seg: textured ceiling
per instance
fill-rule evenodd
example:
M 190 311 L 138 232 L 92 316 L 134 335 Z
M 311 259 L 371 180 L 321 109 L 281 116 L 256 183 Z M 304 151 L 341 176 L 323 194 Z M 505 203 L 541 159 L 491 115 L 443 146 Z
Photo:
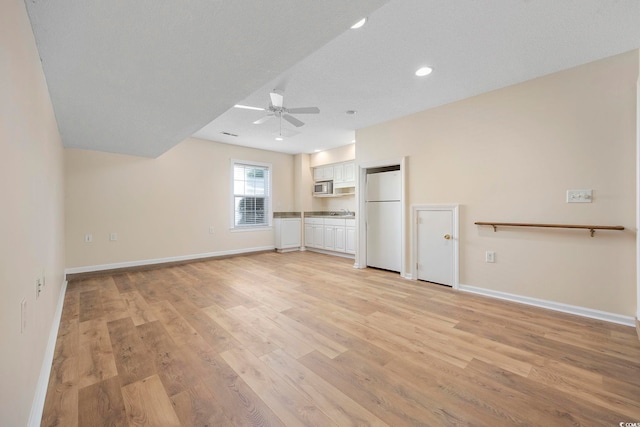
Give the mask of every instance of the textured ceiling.
M 307 153 L 350 143 L 360 128 L 634 49 L 640 48 L 640 1 L 636 0 L 349 0 L 262 0 L 122 1 L 25 0 L 28 9 L 64 146 L 155 157 L 192 134 L 200 138 L 290 153 Z M 318 106 L 321 114 L 297 116 L 307 124 L 299 129 L 283 121 L 283 127 L 300 133 L 283 141 L 273 140 L 280 123 L 274 119 L 262 125 L 251 124 L 264 113 L 230 108 L 236 103 L 268 107 L 269 92 L 276 88 L 285 90 L 285 107 Z M 421 65 L 431 65 L 435 72 L 426 78 L 419 79 L 412 74 Z M 347 28 L 362 16 L 369 16 L 366 26 L 354 31 Z M 356 110 L 358 114 L 346 115 L 346 110 Z
M 384 4 L 386 0 L 259 0 L 247 1 L 201 0 L 180 1 L 134 0 L 82 0 L 25 0 L 29 14 L 63 142 L 66 147 L 78 148 L 154 157 L 159 155 L 192 134 L 235 104 L 346 30 L 354 22 Z
M 230 109 L 194 135 L 201 138 L 291 153 L 309 152 L 336 147 L 351 142 L 357 129 L 524 81 L 640 47 L 640 2 L 636 0 L 455 0 L 392 0 L 370 15 L 368 23 L 360 29 L 345 32 L 285 72 L 237 103 L 266 107 L 272 88 L 285 89 L 285 106 L 318 106 L 322 113 L 316 116 L 298 115 L 307 124 L 297 129 L 283 121 L 283 127 L 301 132 L 283 141 L 275 141 L 272 133 L 278 130 L 278 120 L 272 120 L 258 126 L 251 123 L 264 115 L 259 111 Z M 412 75 L 420 65 L 431 65 L 435 71 L 425 79 Z M 346 115 L 346 110 L 357 110 L 357 115 Z M 231 132 L 239 137 L 225 136 L 220 132 Z

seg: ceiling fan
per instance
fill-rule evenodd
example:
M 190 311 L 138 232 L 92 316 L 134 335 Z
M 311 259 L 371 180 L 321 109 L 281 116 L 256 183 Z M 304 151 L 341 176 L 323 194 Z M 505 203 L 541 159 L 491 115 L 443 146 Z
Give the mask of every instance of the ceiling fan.
M 285 108 L 283 104 L 284 98 L 284 93 L 282 90 L 274 89 L 274 91 L 270 93 L 270 103 L 268 108 L 263 108 L 248 106 L 237 104 L 233 107 L 263 111 L 267 111 L 267 114 L 263 117 L 253 122 L 255 124 L 261 124 L 275 117 L 280 119 L 280 125 L 283 119 L 297 127 L 301 127 L 305 124 L 291 114 L 317 114 L 321 111 L 316 107 Z

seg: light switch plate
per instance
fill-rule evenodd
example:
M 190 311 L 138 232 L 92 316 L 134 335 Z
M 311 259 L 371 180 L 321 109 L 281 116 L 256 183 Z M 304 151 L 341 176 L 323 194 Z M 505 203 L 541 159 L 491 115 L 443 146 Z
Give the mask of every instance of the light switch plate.
M 567 203 L 591 203 L 593 199 L 593 190 L 567 190 L 567 200 L 566 198 Z

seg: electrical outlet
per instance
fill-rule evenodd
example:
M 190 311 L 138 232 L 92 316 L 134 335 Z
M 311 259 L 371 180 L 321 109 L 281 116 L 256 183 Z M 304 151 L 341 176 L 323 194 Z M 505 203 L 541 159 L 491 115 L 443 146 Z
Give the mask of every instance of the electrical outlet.
M 486 263 L 495 263 L 495 252 L 493 251 L 486 251 L 486 260 L 485 258 Z
M 212 226 L 209 227 L 209 232 L 210 234 L 214 234 L 214 227 Z
M 38 299 L 42 291 L 43 285 L 43 281 L 41 278 L 37 278 L 36 281 L 36 299 Z
M 85 234 L 84 242 L 87 243 L 91 243 L 92 241 L 92 234 Z
M 115 232 L 111 232 L 109 236 L 109 240 L 112 241 L 117 241 L 118 239 L 117 233 Z

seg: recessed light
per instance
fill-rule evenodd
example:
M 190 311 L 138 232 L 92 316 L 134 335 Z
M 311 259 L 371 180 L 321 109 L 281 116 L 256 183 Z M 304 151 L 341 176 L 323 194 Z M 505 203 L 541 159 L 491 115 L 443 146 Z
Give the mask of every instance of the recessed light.
M 415 73 L 415 75 L 421 77 L 426 76 L 432 73 L 433 69 L 430 67 L 426 67 L 426 66 L 418 69 Z
M 282 137 L 276 137 L 275 140 L 278 141 L 283 141 L 284 138 Z
M 350 27 L 352 29 L 356 29 L 360 28 L 366 24 L 367 18 L 363 18 Z
M 352 143 L 356 143 L 356 140 L 354 139 L 350 142 Z
M 347 110 L 346 113 L 348 115 L 354 115 L 358 112 L 354 110 Z
M 320 149 L 315 149 L 314 152 L 317 153 L 321 151 Z

